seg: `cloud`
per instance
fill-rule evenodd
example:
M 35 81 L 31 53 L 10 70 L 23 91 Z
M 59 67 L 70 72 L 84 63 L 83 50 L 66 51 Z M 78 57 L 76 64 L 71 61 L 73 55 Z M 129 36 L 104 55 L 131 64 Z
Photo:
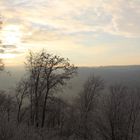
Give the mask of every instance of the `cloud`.
M 108 4 L 109 0 L 106 1 L 108 2 L 104 4 L 104 8 L 106 9 L 107 13 L 111 13 L 112 19 L 112 26 L 110 26 L 107 30 L 109 29 L 110 32 L 123 36 L 130 37 L 140 37 L 140 26 L 139 28 L 140 20 L 140 1 L 138 0 L 133 0 L 129 1 L 123 0 L 114 1 L 110 4 Z M 114 27 L 114 31 L 113 29 Z
M 16 46 L 12 45 L 2 45 L 1 43 L 0 48 L 0 54 L 3 54 L 7 52 L 7 50 L 12 50 L 16 48 Z
M 23 51 L 14 45 L 2 45 L 1 43 L 0 48 L 0 58 L 7 56 L 7 54 L 20 55 L 24 52 Z
M 14 45 L 1 45 L 0 48 L 13 49 L 18 48 Z
M 0 49 L 0 54 L 5 52 L 4 51 L 3 49 Z
M 42 47 L 46 47 L 51 50 L 62 52 L 72 59 L 76 60 L 76 63 L 88 64 L 90 58 L 97 59 L 94 57 L 100 57 L 98 62 L 107 64 L 104 60 L 110 62 L 110 56 L 113 50 L 119 52 L 125 45 L 125 53 L 129 50 L 130 46 L 136 46 L 138 51 L 140 32 L 140 0 L 77 0 L 31 0 L 0 0 L 0 12 L 3 17 L 3 24 L 6 25 L 11 24 L 20 26 L 20 30 L 22 31 L 21 46 L 12 46 L 10 47 L 6 46 L 0 49 L 9 52 L 14 53 L 21 52 L 25 52 L 30 46 L 38 49 Z M 134 42 L 130 43 L 133 39 L 137 39 Z M 77 57 L 78 55 L 81 59 L 81 62 Z M 83 60 L 85 56 L 87 59 Z M 90 61 L 91 65 L 94 63 Z M 11 48 L 11 50 L 8 49 Z
M 50 0 L 52 1 L 46 0 L 29 0 L 31 1 L 23 0 L 20 1 L 16 0 L 1 0 L 0 4 L 1 12 L 7 22 L 13 23 L 20 24 L 24 26 L 24 28 L 28 28 L 28 32 L 32 32 L 32 37 L 25 35 L 25 38 L 29 40 L 40 40 L 45 34 L 49 38 L 60 38 L 61 35 L 74 33 L 79 32 L 95 32 L 99 34 L 106 32 L 114 35 L 115 34 L 122 36 L 129 37 L 140 37 L 140 26 L 139 28 L 140 20 L 140 11 L 139 13 L 140 5 L 140 0 L 130 0 L 132 1 L 122 0 L 83 0 L 78 1 L 72 0 Z M 48 40 L 44 36 L 42 40 Z M 50 28 L 55 29 L 50 31 Z M 43 26 L 45 28 L 42 30 Z

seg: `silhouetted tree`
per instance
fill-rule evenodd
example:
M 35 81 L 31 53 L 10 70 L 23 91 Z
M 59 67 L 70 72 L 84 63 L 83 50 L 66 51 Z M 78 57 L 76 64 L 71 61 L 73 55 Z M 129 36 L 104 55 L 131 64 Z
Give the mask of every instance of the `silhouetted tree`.
M 38 111 L 40 98 L 43 96 L 43 101 L 42 114 L 41 127 L 43 127 L 44 126 L 46 110 L 46 106 L 47 100 L 49 95 L 53 93 L 53 91 L 57 89 L 59 87 L 65 85 L 67 80 L 71 79 L 71 78 L 76 72 L 77 68 L 73 65 L 70 64 L 69 60 L 59 56 L 47 53 L 46 51 L 42 50 L 41 52 L 37 53 L 30 52 L 29 56 L 28 56 L 26 65 L 29 73 L 31 84 L 33 88 L 32 95 L 34 96 L 35 106 L 35 120 L 37 128 L 39 124 Z
M 104 87 L 104 83 L 102 79 L 99 77 L 93 75 L 95 74 L 91 75 L 85 83 L 83 89 L 83 90 L 80 94 L 79 102 L 80 104 L 80 119 L 79 130 L 78 130 L 79 132 L 79 136 L 85 140 L 89 140 L 93 139 L 93 126 L 92 124 L 93 120 L 92 122 L 93 116 L 93 112 L 95 108 L 96 102 L 97 97 L 98 97 L 100 92 Z
M 116 86 L 111 86 L 109 95 L 106 93 L 101 101 L 101 107 L 99 112 L 101 112 L 96 116 L 97 118 L 95 125 L 96 123 L 96 128 L 97 132 L 103 139 L 108 140 L 132 140 L 135 138 L 136 140 L 136 132 L 137 132 L 136 128 L 140 111 L 140 107 L 139 98 L 138 94 L 135 94 L 135 92 L 129 91 L 128 88 L 125 87 L 121 85 L 114 85 Z
M 11 96 L 7 93 L 4 91 L 0 91 L 0 115 L 1 117 L 5 116 L 9 122 L 10 120 L 10 116 L 14 109 L 15 105 L 14 101 L 12 96 Z
M 21 114 L 21 110 L 24 104 L 24 100 L 27 98 L 29 91 L 28 92 L 29 88 L 29 81 L 28 83 L 27 79 L 23 79 L 17 84 L 16 91 L 16 96 L 15 94 L 17 105 L 17 120 L 19 124 L 21 121 L 22 116 L 23 118 L 23 114 Z

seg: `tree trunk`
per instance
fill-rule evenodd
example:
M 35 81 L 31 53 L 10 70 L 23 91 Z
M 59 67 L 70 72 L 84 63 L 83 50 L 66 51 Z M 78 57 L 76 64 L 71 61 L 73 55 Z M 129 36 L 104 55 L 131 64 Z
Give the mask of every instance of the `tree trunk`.
M 37 77 L 37 82 L 35 84 L 35 126 L 38 127 L 39 125 L 38 111 L 38 89 L 39 77 L 39 73 Z
M 38 99 L 36 99 L 35 108 L 35 126 L 38 127 L 39 127 L 39 123 L 38 114 Z
M 20 116 L 21 106 L 21 102 L 18 107 L 17 120 L 19 124 L 20 122 Z
M 31 125 L 34 125 L 34 120 L 33 107 L 33 103 L 32 94 L 31 92 L 30 103 L 31 101 L 30 110 L 30 117 Z
M 45 95 L 45 99 L 43 107 L 42 116 L 42 121 L 41 126 L 43 129 L 44 125 L 46 113 L 45 110 L 46 112 L 46 105 L 49 91 L 49 88 L 48 88 Z

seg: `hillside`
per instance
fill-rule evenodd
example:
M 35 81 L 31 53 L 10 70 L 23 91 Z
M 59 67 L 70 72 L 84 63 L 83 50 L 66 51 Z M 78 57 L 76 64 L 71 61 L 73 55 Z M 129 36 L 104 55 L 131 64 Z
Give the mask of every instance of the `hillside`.
M 71 97 L 71 95 L 75 95 L 80 91 L 83 84 L 87 78 L 89 76 L 94 73 L 94 74 L 99 76 L 103 79 L 104 79 L 106 86 L 111 84 L 120 83 L 127 86 L 127 85 L 131 87 L 139 87 L 140 81 L 140 66 L 104 66 L 100 67 L 80 67 L 78 70 L 78 74 L 70 81 L 68 85 L 65 89 L 65 94 L 62 94 L 67 97 Z M 10 67 L 6 69 L 6 70 L 10 72 L 10 75 L 4 72 L 0 74 L 0 88 L 3 89 L 8 89 L 14 87 L 15 85 L 23 75 L 24 75 L 25 71 L 23 67 Z

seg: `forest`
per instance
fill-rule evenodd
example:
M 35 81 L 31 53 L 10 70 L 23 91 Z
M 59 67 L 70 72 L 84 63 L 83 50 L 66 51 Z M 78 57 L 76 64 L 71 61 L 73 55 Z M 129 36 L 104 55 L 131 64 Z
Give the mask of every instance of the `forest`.
M 3 90 L 0 91 L 0 140 L 139 140 L 140 136 L 140 88 L 133 88 L 125 85 L 113 83 L 107 86 L 103 78 L 93 73 L 89 76 L 79 92 L 76 95 L 73 99 L 66 100 L 58 95 L 58 91 L 65 95 L 63 89 L 73 77 L 77 78 L 78 71 L 78 67 L 70 63 L 70 60 L 57 55 L 48 53 L 45 49 L 39 52 L 34 52 L 30 51 L 25 60 L 25 69 L 26 71 L 24 75 L 14 88 L 14 94 L 10 94 Z M 1 74 L 5 71 L 2 61 L 0 66 Z

